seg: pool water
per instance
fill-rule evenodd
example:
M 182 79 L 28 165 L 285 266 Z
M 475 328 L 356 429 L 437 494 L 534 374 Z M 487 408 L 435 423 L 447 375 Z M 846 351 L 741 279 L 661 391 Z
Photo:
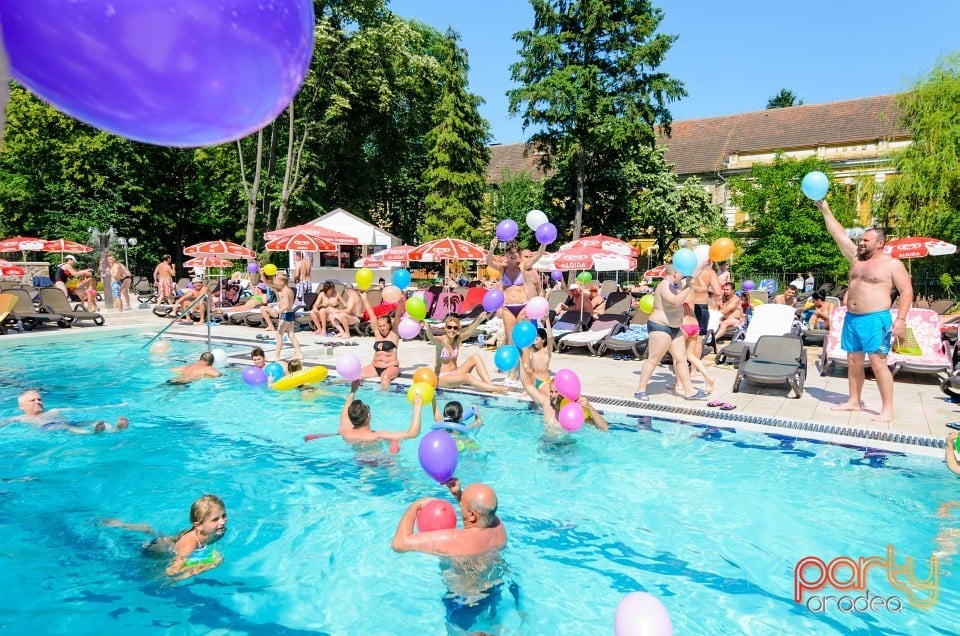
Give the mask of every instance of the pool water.
M 1 349 L 0 419 L 17 414 L 16 395 L 27 387 L 41 388 L 47 408 L 61 408 L 74 421 L 130 417 L 129 431 L 95 436 L 43 433 L 21 423 L 0 427 L 0 589 L 0 627 L 9 634 L 59 633 L 422 634 L 465 633 L 447 622 L 443 598 L 449 593 L 436 556 L 393 553 L 389 543 L 403 510 L 418 497 L 447 495 L 418 465 L 416 441 L 410 440 L 382 466 L 361 466 L 338 437 L 304 443 L 304 434 L 335 431 L 346 386 L 328 385 L 329 396 L 306 402 L 299 394 L 245 386 L 238 367 L 228 368 L 225 377 L 182 387 L 166 385 L 170 367 L 197 359 L 202 345 L 174 341 L 167 356 L 149 356 L 139 336 L 105 340 Z M 880 454 L 756 433 L 725 431 L 612 413 L 609 435 L 586 428 L 558 446 L 540 439 L 540 416 L 521 402 L 461 396 L 464 405 L 479 404 L 485 422 L 478 450 L 462 454 L 457 474 L 464 483 L 482 480 L 496 488 L 508 537 L 505 578 L 518 592 L 518 600 L 504 587 L 494 617 L 486 613 L 470 628 L 513 634 L 610 634 L 617 603 L 630 591 L 646 591 L 663 600 L 678 634 L 886 634 L 955 633 L 960 607 L 955 557 L 940 561 L 937 604 L 923 612 L 905 603 L 901 612 L 814 612 L 794 601 L 794 567 L 802 557 L 880 556 L 893 543 L 899 563 L 912 556 L 918 577 L 925 577 L 938 533 L 960 529 L 960 511 L 938 518 L 939 505 L 960 498 L 957 481 L 938 460 Z M 164 562 L 142 556 L 143 535 L 100 525 L 106 516 L 144 523 L 169 534 L 187 527 L 190 503 L 205 492 L 221 496 L 228 506 L 228 532 L 218 545 L 224 564 L 187 581 L 171 582 L 163 577 Z M 374 428 L 406 429 L 412 409 L 404 396 L 366 385 L 359 396 L 372 404 Z M 888 597 L 899 593 L 876 571 L 869 576 L 871 594 Z

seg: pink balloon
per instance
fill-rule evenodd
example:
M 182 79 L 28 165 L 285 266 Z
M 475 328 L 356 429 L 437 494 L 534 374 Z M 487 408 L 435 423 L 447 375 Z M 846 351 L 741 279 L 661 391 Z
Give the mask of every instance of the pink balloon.
M 642 592 L 633 592 L 626 595 L 619 604 L 616 611 L 614 626 L 615 636 L 672 636 L 674 632 L 668 612 L 661 602 L 653 595 Z
M 558 417 L 559 425 L 568 432 L 574 432 L 580 429 L 583 425 L 585 420 L 585 416 L 582 408 L 579 403 L 574 402 L 570 402 L 561 407 Z
M 581 390 L 581 384 L 578 376 L 572 370 L 566 369 L 561 369 L 556 374 L 554 378 L 554 382 L 558 392 L 564 397 L 572 401 L 576 401 L 579 398 Z
M 540 296 L 538 296 L 529 300 L 526 304 L 526 317 L 533 320 L 537 320 L 544 317 L 549 310 L 549 303 L 547 299 Z
M 354 356 L 350 354 L 343 354 L 338 357 L 336 361 L 336 369 L 339 375 L 343 378 L 350 381 L 358 380 L 360 378 L 362 366 L 359 360 Z
M 420 323 L 408 317 L 404 317 L 400 322 L 398 326 L 398 332 L 401 337 L 406 340 L 417 338 L 419 336 L 421 329 Z

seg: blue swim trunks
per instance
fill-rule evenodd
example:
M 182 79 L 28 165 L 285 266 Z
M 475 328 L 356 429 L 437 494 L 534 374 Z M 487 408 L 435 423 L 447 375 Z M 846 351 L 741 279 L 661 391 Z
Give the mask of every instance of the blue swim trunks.
M 119 299 L 121 294 L 122 281 L 112 280 L 111 283 L 111 291 L 115 299 Z
M 857 314 L 847 313 L 844 322 L 841 338 L 841 346 L 846 352 L 851 353 L 880 354 L 885 355 L 890 352 L 892 320 L 889 309 L 865 314 Z

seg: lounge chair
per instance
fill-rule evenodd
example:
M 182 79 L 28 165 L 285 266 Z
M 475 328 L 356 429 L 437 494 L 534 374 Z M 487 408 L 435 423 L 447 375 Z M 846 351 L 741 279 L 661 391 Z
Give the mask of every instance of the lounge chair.
M 103 316 L 98 312 L 91 312 L 71 309 L 67 298 L 60 289 L 54 287 L 39 289 L 39 299 L 41 308 L 48 314 L 58 314 L 69 319 L 70 324 L 75 324 L 81 321 L 88 320 L 92 321 L 96 326 L 102 326 L 105 322 Z
M 592 316 L 578 311 L 567 311 L 563 315 L 558 317 L 552 324 L 552 331 L 554 338 L 555 350 L 559 351 L 560 340 L 567 335 L 573 333 L 583 331 L 589 327 L 589 322 Z
M 453 292 L 441 292 L 438 297 L 434 305 L 433 312 L 428 316 L 433 320 L 444 320 L 446 316 L 452 314 L 456 315 L 463 300 L 461 296 Z
M 907 316 L 906 325 L 912 332 L 920 348 L 920 353 L 916 355 L 891 350 L 887 357 L 887 363 L 891 368 L 893 376 L 904 370 L 920 373 L 943 374 L 948 377 L 953 372 L 953 363 L 947 343 L 942 340 L 939 316 L 934 309 L 911 308 Z
M 933 302 L 928 308 L 939 315 L 949 315 L 950 310 L 957 304 L 954 300 L 946 299 L 942 299 Z
M 848 363 L 848 354 L 841 346 L 841 335 L 847 311 L 845 307 L 839 307 L 832 312 L 829 331 L 824 343 L 821 355 L 815 363 L 821 375 L 825 375 L 834 366 L 846 367 Z M 864 366 L 869 366 L 869 361 L 865 357 Z
M 17 296 L 9 293 L 0 293 L 0 334 L 5 334 L 7 323 L 16 324 L 16 321 L 10 318 L 11 313 L 17 301 Z
M 723 313 L 717 310 L 709 309 L 709 317 L 708 321 L 707 332 L 704 336 L 701 354 L 701 358 L 704 356 L 709 348 L 713 348 L 714 355 L 717 353 L 717 345 L 715 335 L 722 321 Z
M 599 344 L 605 338 L 623 329 L 628 320 L 626 314 L 613 314 L 607 313 L 595 319 L 588 330 L 568 334 L 557 342 L 557 351 L 563 353 L 566 349 L 585 347 L 594 355 L 598 355 Z
M 31 330 L 38 325 L 48 322 L 56 322 L 59 327 L 65 328 L 70 326 L 70 321 L 67 317 L 54 313 L 43 313 L 37 312 L 30 294 L 26 291 L 22 289 L 12 289 L 7 292 L 15 295 L 17 299 L 11 314 L 14 320 L 20 320 L 27 331 Z
M 829 329 L 807 329 L 804 325 L 801 329 L 801 336 L 805 344 L 823 345 L 829 333 Z M 827 296 L 824 302 L 832 306 L 831 314 L 840 307 L 840 299 L 832 296 Z
M 482 308 L 482 303 L 487 291 L 483 286 L 468 288 L 459 309 L 459 313 L 460 317 L 464 317 L 470 314 L 478 307 Z
M 752 349 L 761 336 L 768 335 L 787 335 L 792 332 L 795 315 L 795 308 L 787 305 L 765 304 L 754 307 L 753 315 L 744 334 L 743 339 L 732 342 L 717 353 L 716 364 L 723 364 L 729 361 L 738 361 L 742 359 L 744 350 Z
M 619 286 L 617 282 L 612 280 L 607 280 L 602 282 L 599 291 L 600 295 L 609 300 L 609 296 L 615 292 L 619 291 Z
M 648 334 L 646 322 L 649 315 L 638 310 L 629 324 L 622 330 L 612 333 L 597 344 L 594 348 L 597 354 L 602 356 L 608 351 L 628 351 L 639 360 L 645 357 L 648 343 Z
M 626 292 L 615 291 L 606 296 L 605 313 L 614 314 L 631 315 L 632 303 L 632 296 Z
M 732 389 L 736 394 L 744 380 L 763 385 L 788 385 L 794 392 L 797 399 L 802 396 L 807 367 L 807 354 L 802 342 L 797 336 L 773 335 L 766 335 L 759 338 L 752 350 L 745 348 Z

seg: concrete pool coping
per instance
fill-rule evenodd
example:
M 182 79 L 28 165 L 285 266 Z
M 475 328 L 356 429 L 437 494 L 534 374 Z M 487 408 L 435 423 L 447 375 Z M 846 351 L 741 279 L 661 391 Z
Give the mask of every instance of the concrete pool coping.
M 842 369 L 821 376 L 812 364 L 815 354 L 810 350 L 811 365 L 802 397 L 793 400 L 787 388 L 743 384 L 739 393 L 731 392 L 736 367 L 715 365 L 713 354 L 703 359 L 718 388 L 709 399 L 736 405 L 736 410 L 726 411 L 707 407 L 705 402 L 689 402 L 663 389 L 670 376 L 668 367 L 660 367 L 648 387 L 652 402 L 642 403 L 632 399 L 641 363 L 579 353 L 553 354 L 551 371 L 569 367 L 580 375 L 585 394 L 604 411 L 676 420 L 701 425 L 776 434 L 843 445 L 943 458 L 943 446 L 949 420 L 960 420 L 960 405 L 951 402 L 940 390 L 935 376 L 901 372 L 895 380 L 895 419 L 888 424 L 870 421 L 871 412 L 832 412 L 829 407 L 846 399 L 848 383 Z M 169 323 L 144 309 L 121 312 L 103 311 L 109 325 L 99 327 L 82 325 L 68 329 L 39 328 L 32 332 L 0 336 L 0 351 L 27 345 L 140 334 L 153 335 Z M 332 368 L 340 352 L 352 353 L 365 364 L 371 359 L 373 338 L 351 337 L 359 346 L 325 346 L 336 338 L 323 338 L 304 331 L 298 333 L 307 364 L 323 364 Z M 265 330 L 233 325 L 219 325 L 211 328 L 212 339 L 237 346 L 262 347 L 270 358 L 275 344 L 256 340 L 256 334 L 266 334 Z M 401 378 L 408 380 L 417 367 L 434 365 L 434 346 L 424 340 L 404 341 L 401 347 Z M 176 325 L 167 332 L 171 338 L 206 340 L 206 327 Z M 464 346 L 461 356 L 479 353 L 496 381 L 503 376 L 493 366 L 493 352 L 473 346 Z M 876 408 L 880 402 L 875 383 L 868 378 L 863 393 L 865 408 Z M 248 354 L 230 355 L 231 362 L 245 363 Z M 293 354 L 288 343 L 281 354 L 286 358 Z M 512 393 L 507 396 L 525 400 L 528 396 Z

